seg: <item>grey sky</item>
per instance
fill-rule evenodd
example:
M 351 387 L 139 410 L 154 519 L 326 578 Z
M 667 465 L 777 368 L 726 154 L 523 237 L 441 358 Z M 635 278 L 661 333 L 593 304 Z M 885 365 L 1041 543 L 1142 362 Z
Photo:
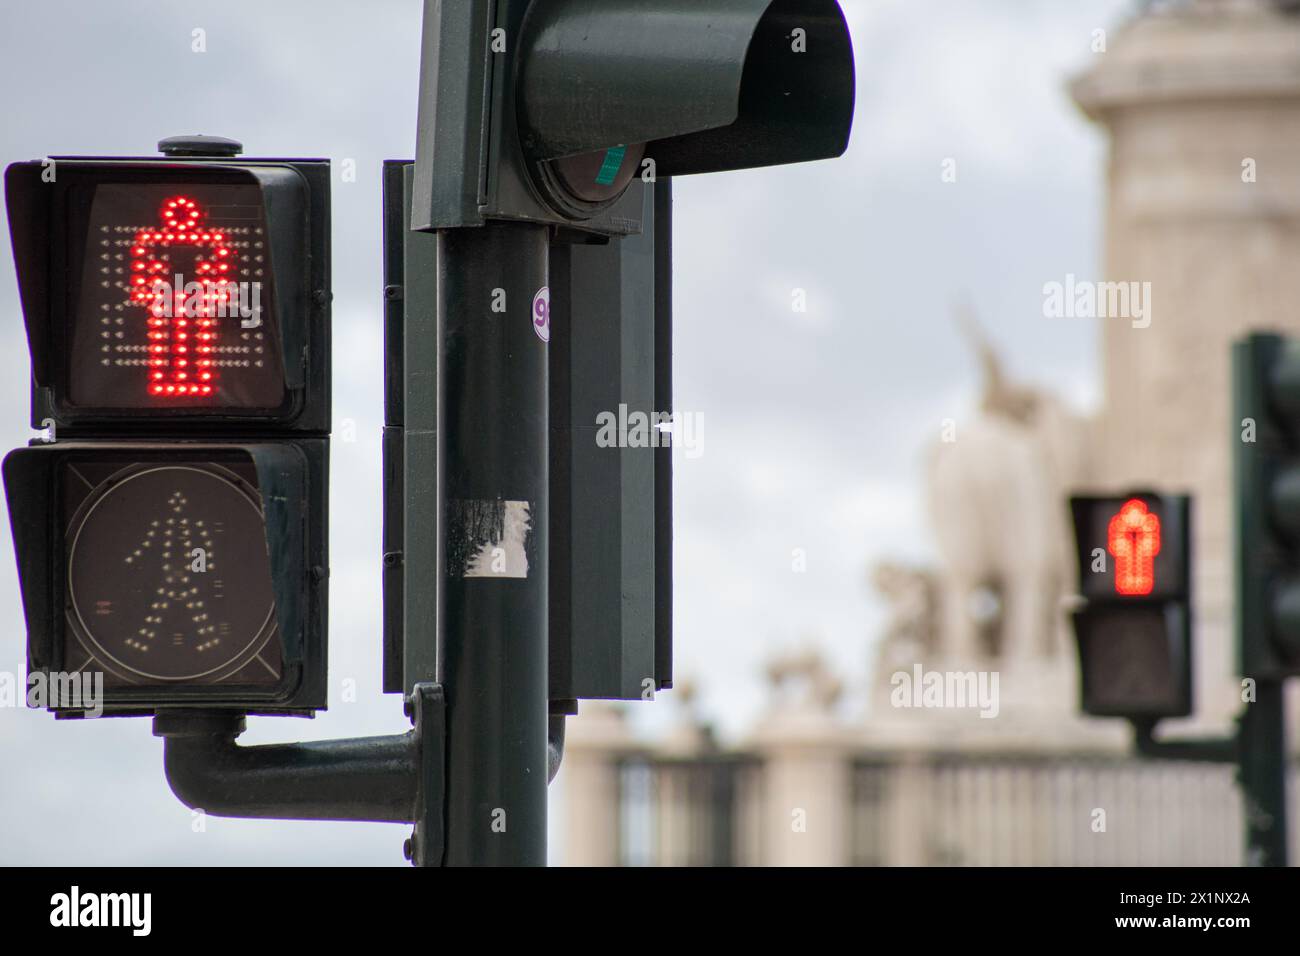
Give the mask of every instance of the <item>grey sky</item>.
M 1122 0 L 1062 4 L 1053 0 L 846 0 L 857 55 L 858 105 L 851 149 L 840 161 L 679 181 L 676 194 L 676 405 L 705 419 L 703 456 L 676 458 L 676 641 L 678 674 L 701 684 L 704 708 L 730 735 L 742 735 L 762 704 L 761 662 L 774 649 L 811 641 L 829 652 L 850 686 L 864 682 L 881 609 L 866 584 L 867 569 L 881 556 L 924 557 L 931 547 L 919 502 L 920 455 L 945 418 L 967 414 L 978 383 L 976 364 L 951 324 L 952 303 L 966 296 L 975 304 L 1017 373 L 1086 401 L 1095 393 L 1094 332 L 1086 322 L 1042 318 L 1042 283 L 1096 271 L 1104 142 L 1067 101 L 1064 79 L 1089 62 L 1093 29 L 1115 25 Z M 419 0 L 160 2 L 46 0 L 0 7 L 0 84 L 6 92 L 0 151 L 4 163 L 62 153 L 147 155 L 162 136 L 199 131 L 239 138 L 252 156 L 317 156 L 356 161 L 357 181 L 334 183 L 335 392 L 332 490 L 331 711 L 314 721 L 255 719 L 246 743 L 403 730 L 399 702 L 379 694 L 379 427 L 382 420 L 379 173 L 381 160 L 413 155 Z M 201 835 L 163 782 L 159 745 L 141 719 L 59 724 L 41 712 L 0 708 L 0 863 L 398 863 L 402 830 L 391 826 L 209 820 Z M 5 230 L 0 289 L 0 450 L 25 444 L 29 371 Z M 5 521 L 0 568 L 0 670 L 22 673 L 24 629 Z M 648 729 L 673 716 L 668 697 L 636 708 Z M 958 182 L 941 183 L 940 163 L 956 158 Z M 795 547 L 807 551 L 807 574 L 790 572 Z M 341 703 L 341 682 L 356 680 L 358 703 Z M 791 310 L 794 288 L 807 291 L 808 313 Z M 206 30 L 207 53 L 190 51 L 195 28 Z M 350 418 L 357 441 L 339 437 Z

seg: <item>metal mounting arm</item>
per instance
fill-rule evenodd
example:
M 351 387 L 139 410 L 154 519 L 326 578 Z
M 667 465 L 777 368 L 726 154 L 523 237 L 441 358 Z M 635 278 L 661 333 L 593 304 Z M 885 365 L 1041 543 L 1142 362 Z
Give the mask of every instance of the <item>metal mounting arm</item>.
M 416 865 L 436 865 L 442 859 L 445 737 L 444 702 L 440 686 L 418 683 L 405 705 L 415 729 L 402 735 L 242 747 L 235 740 L 245 728 L 244 715 L 211 711 L 182 710 L 160 713 L 154 719 L 153 734 L 164 738 L 164 763 L 167 780 L 176 796 L 189 807 L 217 816 L 257 818 L 415 823 L 416 831 L 408 853 Z
M 1130 718 L 1134 731 L 1135 746 L 1138 753 L 1150 759 L 1176 760 L 1223 763 L 1237 763 L 1240 753 L 1240 746 L 1237 737 L 1187 739 L 1168 741 L 1154 739 L 1154 729 L 1158 721 L 1150 718 Z
M 164 759 L 166 776 L 175 795 L 188 806 L 218 816 L 259 818 L 409 822 L 414 821 L 416 744 L 413 731 L 403 735 L 243 747 L 234 740 L 246 728 L 243 715 L 183 712 L 155 717 L 154 734 L 165 738 Z

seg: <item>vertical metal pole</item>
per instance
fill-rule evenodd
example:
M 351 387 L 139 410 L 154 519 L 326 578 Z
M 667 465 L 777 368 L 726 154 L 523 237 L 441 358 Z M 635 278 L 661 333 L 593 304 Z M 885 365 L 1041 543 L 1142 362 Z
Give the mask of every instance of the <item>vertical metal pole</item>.
M 481 227 L 443 230 L 438 233 L 437 275 L 440 346 L 444 359 L 443 398 L 445 508 L 445 602 L 439 680 L 446 692 L 448 730 L 445 865 L 544 865 L 546 861 L 547 741 L 548 388 L 547 313 L 548 230 L 542 225 L 491 222 Z
M 1287 755 L 1285 725 L 1284 680 L 1258 680 L 1256 687 L 1257 700 L 1245 705 L 1239 732 L 1240 762 L 1239 772 L 1246 826 L 1247 866 L 1286 866 L 1288 854 L 1287 811 Z

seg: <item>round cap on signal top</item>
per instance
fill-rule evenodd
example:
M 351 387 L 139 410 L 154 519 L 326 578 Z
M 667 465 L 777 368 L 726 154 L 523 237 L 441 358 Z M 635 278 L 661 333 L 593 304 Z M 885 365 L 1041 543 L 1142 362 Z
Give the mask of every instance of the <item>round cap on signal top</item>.
M 208 156 L 233 157 L 243 153 L 243 143 L 223 137 L 202 135 L 170 136 L 158 142 L 158 150 L 165 155 L 181 157 L 188 156 Z

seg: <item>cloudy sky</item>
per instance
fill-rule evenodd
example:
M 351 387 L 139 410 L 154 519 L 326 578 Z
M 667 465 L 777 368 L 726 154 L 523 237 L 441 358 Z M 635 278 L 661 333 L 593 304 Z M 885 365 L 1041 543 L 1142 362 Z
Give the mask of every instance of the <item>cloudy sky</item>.
M 850 151 L 839 161 L 683 180 L 676 183 L 675 404 L 705 420 L 703 455 L 676 458 L 676 673 L 699 684 L 702 711 L 732 738 L 742 737 L 764 704 L 762 664 L 772 652 L 808 644 L 822 648 L 852 689 L 865 685 L 883 608 L 866 583 L 870 566 L 882 558 L 924 559 L 932 550 L 921 498 L 921 456 L 946 419 L 967 413 L 978 390 L 978 366 L 951 322 L 954 302 L 973 302 L 1017 376 L 1058 388 L 1081 405 L 1096 400 L 1095 332 L 1086 322 L 1042 318 L 1042 283 L 1096 272 L 1105 142 L 1071 105 L 1063 84 L 1090 61 L 1092 32 L 1123 20 L 1124 0 L 845 0 L 857 58 L 857 111 Z M 330 711 L 314 721 L 255 719 L 245 743 L 403 731 L 399 701 L 379 694 L 380 432 L 382 400 L 380 163 L 414 155 L 419 1 L 222 0 L 46 0 L 0 8 L 0 88 L 6 89 L 0 151 L 3 163 L 60 154 L 148 155 L 163 136 L 201 131 L 240 139 L 251 156 L 307 156 L 356 161 L 357 181 L 334 183 L 334 431 L 352 419 L 357 440 L 333 442 Z M 57 723 L 43 712 L 0 708 L 0 863 L 398 863 L 403 831 L 391 826 L 209 820 L 202 834 L 165 786 L 158 742 L 142 719 Z M 5 231 L 0 278 L 0 449 L 26 444 L 29 365 Z M 0 671 L 23 673 L 25 633 L 12 561 L 0 560 Z M 674 715 L 670 695 L 636 708 L 642 732 L 652 734 Z M 339 689 L 349 677 L 358 685 L 357 703 L 342 703 Z M 791 309 L 793 289 L 807 290 L 807 312 Z M 957 182 L 942 182 L 941 164 L 956 159 Z M 796 547 L 807 553 L 807 572 L 791 572 Z M 194 29 L 206 31 L 206 53 L 191 51 Z

